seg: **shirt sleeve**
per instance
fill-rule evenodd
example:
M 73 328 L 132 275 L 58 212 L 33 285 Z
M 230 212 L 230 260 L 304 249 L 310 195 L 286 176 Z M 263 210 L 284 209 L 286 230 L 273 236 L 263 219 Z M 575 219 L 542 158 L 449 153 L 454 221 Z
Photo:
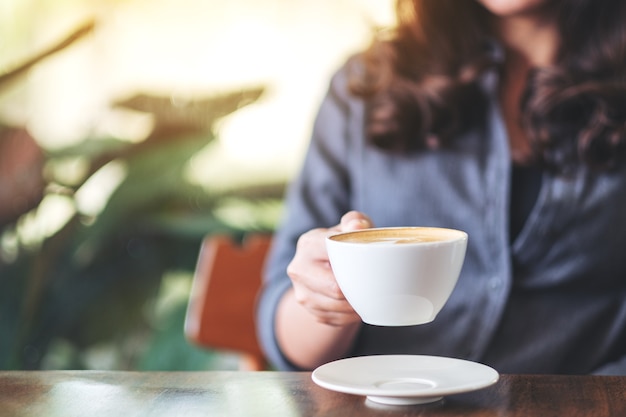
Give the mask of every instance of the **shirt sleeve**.
M 626 375 L 626 354 L 617 361 L 607 364 L 599 368 L 592 372 L 592 374 L 597 375 L 617 375 L 621 376 Z
M 347 92 L 346 66 L 334 75 L 329 88 L 321 104 L 313 128 L 312 137 L 299 174 L 289 186 L 285 199 L 285 214 L 279 228 L 276 230 L 264 272 L 264 284 L 257 303 L 257 331 L 259 340 L 268 360 L 273 367 L 282 370 L 296 370 L 297 368 L 284 357 L 276 340 L 274 327 L 276 308 L 285 291 L 291 287 L 291 282 L 286 273 L 287 266 L 295 254 L 296 243 L 301 234 L 313 228 L 331 226 L 338 223 L 341 217 L 349 208 L 350 181 L 347 168 L 347 157 L 349 153 L 348 135 L 350 114 L 348 102 L 350 99 Z

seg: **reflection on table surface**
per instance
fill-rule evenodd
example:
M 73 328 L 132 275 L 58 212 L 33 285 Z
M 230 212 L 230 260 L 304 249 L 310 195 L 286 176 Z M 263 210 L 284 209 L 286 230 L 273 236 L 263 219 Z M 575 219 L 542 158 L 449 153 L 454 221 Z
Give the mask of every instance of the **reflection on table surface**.
M 246 372 L 230 371 L 208 372 L 117 372 L 95 371 L 0 371 L 0 417 L 53 416 L 108 416 L 123 417 L 146 416 L 279 416 L 283 417 L 298 416 L 512 416 L 570 417 L 626 416 L 626 377 L 574 376 L 503 375 L 495 385 L 478 391 L 446 397 L 441 401 L 426 405 L 400 406 L 378 405 L 358 396 L 329 391 L 314 384 L 309 372 Z

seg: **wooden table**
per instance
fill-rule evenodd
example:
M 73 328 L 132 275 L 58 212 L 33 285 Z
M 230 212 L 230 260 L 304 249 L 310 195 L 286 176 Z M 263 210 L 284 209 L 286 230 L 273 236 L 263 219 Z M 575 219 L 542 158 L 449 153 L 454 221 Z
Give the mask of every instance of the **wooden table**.
M 368 401 L 363 397 L 333 392 L 319 387 L 312 382 L 310 373 L 220 371 L 216 372 L 112 372 L 90 371 L 0 371 L 0 416 L 22 417 L 39 416 L 50 417 L 97 416 L 118 417 L 156 416 L 213 417 L 262 416 L 281 417 L 304 416 L 421 416 L 474 416 L 575 417 L 626 416 L 626 377 L 572 376 L 538 376 L 502 375 L 498 383 L 482 390 L 446 397 L 441 401 L 426 405 L 399 406 L 377 405 Z

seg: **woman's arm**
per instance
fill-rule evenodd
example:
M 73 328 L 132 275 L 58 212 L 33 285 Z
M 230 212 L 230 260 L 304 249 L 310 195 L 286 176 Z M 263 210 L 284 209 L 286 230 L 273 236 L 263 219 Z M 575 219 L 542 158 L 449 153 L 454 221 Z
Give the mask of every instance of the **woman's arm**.
M 301 171 L 290 185 L 285 202 L 285 216 L 275 233 L 264 276 L 264 285 L 257 304 L 257 329 L 261 344 L 270 362 L 278 369 L 290 370 L 307 369 L 319 361 L 300 358 L 300 353 L 312 348 L 311 357 L 326 358 L 347 352 L 358 330 L 360 321 L 348 307 L 337 287 L 327 262 L 323 235 L 333 232 L 328 227 L 337 223 L 341 216 L 352 209 L 353 173 L 350 166 L 355 157 L 355 141 L 363 140 L 358 132 L 362 129 L 362 103 L 348 94 L 345 68 L 336 74 L 322 103 L 315 122 L 311 141 Z M 321 285 L 326 293 L 324 297 L 318 295 Z
M 350 212 L 343 216 L 340 224 L 330 229 L 314 229 L 302 235 L 298 241 L 296 253 L 287 270 L 289 276 L 293 284 L 293 288 L 287 291 L 280 301 L 276 316 L 276 337 L 283 353 L 293 364 L 305 369 L 312 369 L 324 363 L 345 356 L 352 346 L 361 324 L 361 320 L 344 297 L 334 277 L 329 263 L 325 245 L 325 237 L 336 232 L 372 227 L 371 221 L 361 213 Z

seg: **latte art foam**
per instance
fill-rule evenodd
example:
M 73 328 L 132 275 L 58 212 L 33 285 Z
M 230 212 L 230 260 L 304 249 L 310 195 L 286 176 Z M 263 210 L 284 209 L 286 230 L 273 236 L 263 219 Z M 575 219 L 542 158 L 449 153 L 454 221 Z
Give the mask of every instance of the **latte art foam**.
M 427 236 L 417 236 L 419 237 L 407 238 L 391 238 L 393 237 L 385 238 L 378 238 L 374 237 L 363 239 L 345 240 L 343 241 L 353 242 L 375 244 L 404 244 L 419 243 L 441 241 L 441 238 L 435 238 Z
M 460 238 L 462 234 L 455 230 L 438 228 L 422 228 L 400 227 L 398 228 L 368 229 L 343 233 L 330 237 L 330 239 L 343 242 L 354 243 L 394 245 L 428 243 L 454 240 Z

